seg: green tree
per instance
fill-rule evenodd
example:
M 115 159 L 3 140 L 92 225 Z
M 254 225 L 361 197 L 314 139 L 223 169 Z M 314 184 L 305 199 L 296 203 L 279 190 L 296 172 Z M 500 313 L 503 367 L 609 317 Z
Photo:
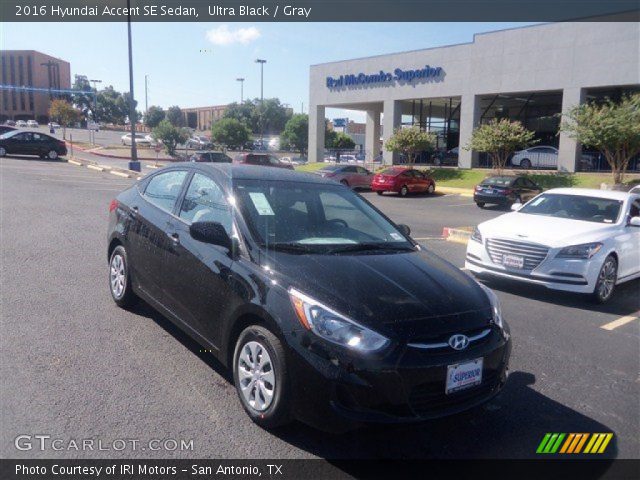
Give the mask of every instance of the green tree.
M 173 126 L 177 127 L 181 127 L 185 126 L 184 116 L 179 106 L 172 106 L 167 109 L 165 117 Z
M 410 128 L 400 128 L 396 130 L 389 140 L 384 144 L 387 151 L 404 154 L 409 163 L 414 163 L 417 156 L 424 151 L 431 151 L 435 148 L 436 142 L 436 137 L 434 133 L 421 131 L 417 126 Z
M 152 135 L 154 139 L 161 141 L 169 155 L 174 156 L 177 145 L 186 142 L 189 137 L 189 132 L 185 129 L 174 126 L 167 119 L 163 119 L 152 131 Z
M 355 148 L 355 143 L 352 138 L 345 133 L 341 132 L 335 132 L 335 135 L 331 144 L 329 148 L 340 150 L 346 150 Z
M 287 122 L 281 137 L 281 148 L 292 148 L 304 155 L 308 148 L 308 115 L 304 114 L 294 114 Z
M 512 121 L 508 119 L 495 119 L 478 127 L 472 132 L 471 142 L 463 148 L 467 150 L 475 150 L 479 152 L 487 153 L 490 157 L 494 169 L 501 174 L 505 167 L 511 154 L 517 150 L 526 148 L 538 141 L 534 139 L 534 132 L 528 130 L 518 121 Z
M 247 125 L 253 133 L 280 134 L 283 130 L 286 123 L 292 115 L 291 109 L 284 106 L 278 98 L 272 98 L 264 99 L 264 102 L 257 98 L 252 100 L 245 100 L 242 104 L 234 103 L 230 104 L 227 108 L 224 115 L 225 118 L 233 118 Z
M 88 120 L 95 112 L 95 107 L 94 103 L 95 99 L 94 92 L 86 75 L 75 75 L 75 79 L 72 88 L 74 90 L 73 101 L 74 106 L 80 111 L 83 118 Z
M 66 140 L 67 136 L 67 127 L 79 121 L 82 116 L 82 113 L 67 101 L 60 99 L 56 99 L 51 102 L 51 106 L 49 108 L 49 117 L 62 125 L 62 138 Z
M 618 104 L 607 98 L 602 104 L 592 103 L 587 103 L 573 107 L 566 116 L 566 120 L 562 122 L 561 129 L 582 144 L 599 150 L 605 157 L 612 169 L 613 180 L 615 184 L 619 184 L 623 181 L 630 159 L 640 152 L 640 93 L 624 96 Z
M 246 100 L 240 104 L 235 102 L 228 105 L 224 113 L 223 118 L 233 118 L 247 125 L 251 125 L 253 113 L 255 106 L 251 100 Z
M 165 111 L 161 107 L 157 106 L 149 106 L 148 110 L 144 116 L 144 121 L 145 125 L 152 129 L 156 127 L 161 121 L 165 119 Z
M 245 124 L 234 118 L 223 118 L 212 125 L 212 138 L 214 142 L 224 145 L 228 148 L 237 147 L 241 147 L 249 141 L 251 133 L 249 129 Z

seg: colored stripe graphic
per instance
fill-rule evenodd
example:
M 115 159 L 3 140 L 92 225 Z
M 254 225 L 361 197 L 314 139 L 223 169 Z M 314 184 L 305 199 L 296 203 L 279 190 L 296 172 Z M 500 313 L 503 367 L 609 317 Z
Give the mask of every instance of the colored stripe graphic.
M 578 454 L 582 453 L 589 454 L 603 454 L 613 437 L 613 433 L 571 433 L 567 434 L 563 433 L 546 433 L 538 447 L 535 453 L 542 454 Z

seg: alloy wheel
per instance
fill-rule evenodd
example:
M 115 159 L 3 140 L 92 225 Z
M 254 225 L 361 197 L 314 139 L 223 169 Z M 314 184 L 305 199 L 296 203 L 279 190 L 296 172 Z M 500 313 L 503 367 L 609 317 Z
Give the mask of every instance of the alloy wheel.
M 49 159 L 54 160 L 59 156 L 55 150 L 50 150 L 47 155 Z
M 433 194 L 435 190 L 435 186 L 432 184 L 431 184 L 428 186 L 428 190 L 427 190 L 429 194 Z
M 249 341 L 244 345 L 238 358 L 237 370 L 240 389 L 247 404 L 257 411 L 263 411 L 267 410 L 273 401 L 275 392 L 276 380 L 272 360 L 267 350 L 261 343 L 254 341 Z
M 599 274 L 597 284 L 597 295 L 601 301 L 606 301 L 611 295 L 613 291 L 617 277 L 617 267 L 615 259 L 611 257 L 608 257 L 602 267 Z
M 400 191 L 400 195 L 404 197 L 405 196 L 408 194 L 408 190 L 407 186 L 403 186 Z
M 123 295 L 126 285 L 126 276 L 125 263 L 123 257 L 117 254 L 112 257 L 110 268 L 110 284 L 113 295 L 116 299 L 120 299 Z

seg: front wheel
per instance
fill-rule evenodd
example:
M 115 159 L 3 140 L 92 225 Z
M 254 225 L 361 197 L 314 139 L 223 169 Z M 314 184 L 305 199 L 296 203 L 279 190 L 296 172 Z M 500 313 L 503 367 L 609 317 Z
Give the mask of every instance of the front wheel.
M 408 195 L 409 191 L 407 186 L 405 185 L 403 186 L 402 186 L 399 193 L 400 193 L 400 196 L 405 197 Z
M 348 181 L 345 179 L 344 179 L 340 181 L 341 184 L 348 187 L 349 185 Z
M 598 303 L 606 303 L 613 295 L 617 279 L 617 270 L 618 266 L 616 258 L 612 255 L 609 255 L 605 260 L 600 270 L 593 294 L 594 300 Z
M 109 279 L 110 291 L 113 299 L 117 305 L 123 308 L 129 307 L 136 303 L 137 298 L 132 288 L 127 253 L 123 246 L 119 245 L 113 251 L 110 258 Z
M 244 330 L 239 337 L 235 347 L 233 365 L 234 381 L 238 395 L 245 410 L 251 419 L 260 426 L 266 428 L 274 428 L 291 422 L 291 414 L 288 376 L 284 349 L 280 341 L 272 332 L 265 328 L 257 325 L 252 325 Z
M 430 184 L 427 189 L 427 193 L 429 194 L 433 194 L 435 191 L 435 186 L 434 184 Z
M 525 158 L 520 163 L 520 167 L 524 169 L 530 169 L 532 165 L 530 160 Z
M 52 149 L 47 154 L 47 158 L 51 160 L 54 160 L 58 158 L 58 152 Z
M 484 202 L 476 202 L 476 205 L 480 208 L 484 208 L 485 204 Z

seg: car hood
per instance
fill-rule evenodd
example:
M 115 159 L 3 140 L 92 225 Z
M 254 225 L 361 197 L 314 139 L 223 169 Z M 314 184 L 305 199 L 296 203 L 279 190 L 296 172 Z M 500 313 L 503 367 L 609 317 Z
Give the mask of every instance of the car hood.
M 512 212 L 482 223 L 478 227 L 484 239 L 496 237 L 521 241 L 528 241 L 556 248 L 572 245 L 598 241 L 607 236 L 615 224 L 607 224 L 553 217 Z
M 435 337 L 439 335 L 476 329 L 487 326 L 491 319 L 491 307 L 487 295 L 473 278 L 432 253 L 423 251 L 386 254 L 378 252 L 371 253 L 328 255 L 298 255 L 276 252 L 270 256 L 269 266 L 281 285 L 293 287 L 361 324 L 398 340 Z

